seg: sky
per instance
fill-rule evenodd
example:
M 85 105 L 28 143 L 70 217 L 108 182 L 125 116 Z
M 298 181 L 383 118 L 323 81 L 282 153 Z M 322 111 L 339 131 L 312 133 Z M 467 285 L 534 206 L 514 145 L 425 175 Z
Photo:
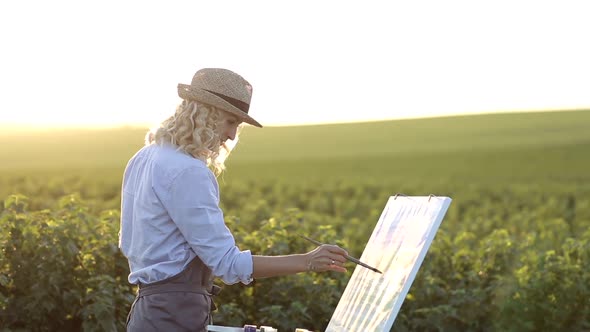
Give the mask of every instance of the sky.
M 333 1 L 329 0 L 267 1 L 167 1 L 103 0 L 99 1 L 22 0 L 0 2 L 0 126 L 31 126 L 35 127 L 153 125 L 171 115 L 179 101 L 177 83 L 190 84 L 193 74 L 203 67 L 223 67 L 239 73 L 254 86 L 250 114 L 265 126 L 369 121 L 479 113 L 590 108 L 590 45 L 588 41 L 590 4 L 586 1 L 472 1 Z

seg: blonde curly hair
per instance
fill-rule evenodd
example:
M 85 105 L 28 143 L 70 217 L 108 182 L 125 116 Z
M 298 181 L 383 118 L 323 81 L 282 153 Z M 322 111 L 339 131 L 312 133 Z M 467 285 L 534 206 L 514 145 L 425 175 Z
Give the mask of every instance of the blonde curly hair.
M 175 114 L 163 121 L 158 127 L 151 130 L 146 134 L 145 141 L 145 145 L 169 143 L 176 146 L 181 150 L 198 159 L 203 160 L 216 176 L 220 175 L 225 169 L 225 161 L 234 146 L 223 143 L 217 129 L 219 123 L 222 119 L 222 110 L 210 105 L 191 100 L 183 100 L 176 108 Z M 239 135 L 239 129 L 233 142 L 236 143 Z

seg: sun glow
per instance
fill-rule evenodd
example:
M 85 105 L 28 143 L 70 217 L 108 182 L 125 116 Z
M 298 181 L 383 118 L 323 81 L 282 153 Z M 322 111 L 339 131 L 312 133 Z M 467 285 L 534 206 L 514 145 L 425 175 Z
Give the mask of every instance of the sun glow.
M 13 32 L 2 40 L 3 59 L 0 63 L 0 125 L 36 127 L 105 127 L 127 125 L 151 126 L 170 115 L 179 101 L 176 91 L 177 83 L 189 83 L 195 70 L 204 67 L 225 67 L 240 73 L 254 85 L 251 114 L 265 126 L 347 122 L 505 111 L 573 109 L 590 108 L 587 84 L 590 73 L 590 44 L 584 42 L 590 23 L 584 16 L 590 6 L 583 2 L 548 3 L 535 1 L 497 1 L 486 4 L 463 1 L 412 3 L 355 4 L 332 1 L 313 2 L 307 1 L 255 4 L 236 1 L 230 6 L 213 2 L 179 1 L 162 5 L 133 1 L 117 2 L 113 0 L 93 4 L 71 1 L 40 1 L 0 3 L 0 29 Z M 217 15 L 194 14 L 224 12 L 224 24 L 219 24 Z

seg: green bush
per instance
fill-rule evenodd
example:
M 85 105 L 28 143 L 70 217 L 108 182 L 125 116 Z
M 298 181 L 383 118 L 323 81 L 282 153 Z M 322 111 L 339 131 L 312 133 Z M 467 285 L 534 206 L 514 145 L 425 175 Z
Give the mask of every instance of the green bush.
M 68 330 L 105 331 L 121 330 L 130 304 L 133 298 L 132 289 L 126 282 L 127 265 L 117 248 L 119 217 L 118 211 L 107 211 L 97 216 L 89 214 L 77 195 L 69 195 L 60 199 L 58 205 L 53 210 L 27 211 L 28 199 L 21 195 L 12 195 L 5 200 L 0 222 L 3 230 L 0 234 L 0 315 L 3 328 L 11 330 L 44 331 Z
M 454 200 L 411 287 L 392 329 L 398 331 L 531 331 L 590 330 L 590 241 L 588 196 L 580 195 L 573 201 L 569 186 L 555 187 L 549 195 L 543 187 L 530 189 L 514 185 L 495 191 L 473 185 L 456 194 L 450 193 Z M 122 331 L 136 289 L 127 283 L 128 265 L 118 249 L 119 212 L 83 201 L 77 193 L 56 198 L 50 195 L 35 197 L 35 201 L 22 195 L 10 195 L 4 200 L 0 220 L 0 331 Z M 224 188 L 223 206 L 227 223 L 241 249 L 249 249 L 255 254 L 276 255 L 306 252 L 314 247 L 296 235 L 303 234 L 327 243 L 335 243 L 347 249 L 352 256 L 360 256 L 385 203 L 386 188 L 373 184 L 334 183 L 321 186 L 307 184 L 261 183 L 255 186 L 246 180 L 235 183 L 235 190 Z M 351 264 L 348 273 L 304 273 L 293 276 L 255 280 L 252 284 L 225 286 L 215 301 L 219 308 L 213 315 L 215 324 L 233 326 L 248 324 L 269 325 L 286 332 L 300 326 L 318 331 L 325 329 L 354 268 Z M 440 184 L 453 189 L 453 184 Z

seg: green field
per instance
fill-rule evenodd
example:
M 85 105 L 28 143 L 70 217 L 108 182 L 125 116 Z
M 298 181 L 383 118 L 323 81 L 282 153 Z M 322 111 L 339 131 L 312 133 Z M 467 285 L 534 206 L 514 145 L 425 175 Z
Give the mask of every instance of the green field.
M 246 127 L 242 133 L 241 140 L 231 159 L 229 177 L 233 172 L 252 176 L 269 175 L 266 171 L 279 168 L 269 174 L 285 176 L 280 172 L 301 170 L 316 179 L 340 174 L 340 170 L 380 170 L 377 174 L 355 174 L 364 177 L 383 177 L 433 174 L 432 169 L 438 169 L 437 176 L 469 174 L 478 177 L 489 175 L 502 178 L 513 176 L 506 170 L 512 170 L 515 178 L 530 173 L 532 165 L 542 160 L 544 165 L 535 168 L 539 174 L 554 175 L 568 179 L 589 164 L 583 153 L 590 141 L 590 111 L 558 112 L 484 115 L 348 124 L 262 128 Z M 42 171 L 72 169 L 106 169 L 121 170 L 130 156 L 143 144 L 144 128 L 122 128 L 102 130 L 72 130 L 36 132 L 16 132 L 0 133 L 0 153 L 3 157 L 0 170 L 4 172 Z M 253 171 L 257 167 L 262 167 L 261 172 Z M 286 164 L 294 168 L 287 170 Z
M 312 249 L 293 235 L 299 231 L 344 246 L 354 255 L 360 254 L 388 197 L 400 192 L 409 195 L 446 195 L 454 200 L 394 325 L 395 331 L 495 331 L 590 330 L 590 111 L 572 111 L 477 115 L 363 123 L 293 127 L 245 128 L 220 180 L 223 210 L 239 245 L 256 253 L 281 254 Z M 25 218 L 32 229 L 44 229 L 47 220 L 60 220 L 69 232 L 78 232 L 70 260 L 83 267 L 83 248 L 94 248 L 91 255 L 109 262 L 116 239 L 121 174 L 128 159 L 142 146 L 146 128 L 121 128 L 96 130 L 0 131 L 0 198 L 19 193 L 28 197 Z M 286 331 L 297 326 L 321 330 L 326 324 L 346 284 L 347 276 L 302 275 L 258 281 L 254 287 L 228 286 L 220 296 L 216 322 L 236 326 L 251 323 L 279 327 Z M 100 273 L 112 291 L 101 299 L 114 301 L 97 309 L 96 300 L 82 301 L 77 312 L 56 312 L 54 308 L 35 312 L 37 323 L 51 316 L 68 316 L 67 323 L 55 323 L 54 329 L 106 328 L 101 322 L 114 320 L 116 328 L 121 329 L 132 289 L 125 285 L 125 262 L 119 257 L 101 269 L 84 267 L 83 281 Z M 8 328 L 27 327 L 15 306 L 19 298 L 37 299 L 21 291 L 37 282 L 31 277 L 17 283 L 17 276 L 34 273 L 17 263 L 16 251 L 6 251 L 25 243 L 14 235 L 22 215 L 17 213 L 13 198 L 8 199 L 2 213 L 4 226 L 11 230 L 0 241 L 5 251 L 0 260 L 6 282 L 0 277 L 0 320 Z M 84 227 L 70 229 L 67 223 L 93 223 L 100 221 L 109 224 L 101 241 Z M 91 286 L 65 278 L 46 282 L 73 288 Z M 55 301 L 55 307 L 73 307 L 55 299 L 51 292 L 44 301 Z M 41 242 L 43 231 L 29 231 L 32 240 Z M 70 273 L 62 266 L 46 273 L 58 275 Z M 30 245 L 30 259 L 45 259 Z M 54 245 L 63 246 L 73 237 L 63 235 Z M 54 253 L 53 263 L 60 261 L 63 254 Z M 325 303 L 310 302 L 320 294 Z

